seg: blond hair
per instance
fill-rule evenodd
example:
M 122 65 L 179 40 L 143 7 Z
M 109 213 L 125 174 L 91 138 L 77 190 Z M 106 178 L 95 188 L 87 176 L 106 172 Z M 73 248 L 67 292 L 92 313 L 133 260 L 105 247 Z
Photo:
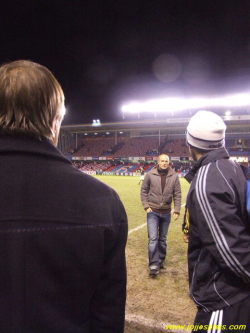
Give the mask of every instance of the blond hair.
M 30 61 L 25 60 L 21 60 L 2 65 L 0 68 L 0 129 L 5 132 L 13 134 L 16 133 L 24 133 L 31 134 L 39 138 L 43 136 L 50 138 L 53 136 L 52 128 L 54 119 L 57 115 L 59 110 L 64 104 L 64 94 L 60 85 L 51 72 L 46 67 Z

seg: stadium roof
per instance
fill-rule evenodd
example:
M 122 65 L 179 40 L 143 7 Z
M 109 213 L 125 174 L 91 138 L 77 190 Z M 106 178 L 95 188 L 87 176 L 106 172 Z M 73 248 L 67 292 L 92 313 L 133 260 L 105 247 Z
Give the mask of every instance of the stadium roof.
M 97 125 L 95 123 L 83 124 L 78 124 L 62 126 L 62 130 L 63 130 L 69 133 L 91 133 L 96 132 L 100 133 L 104 132 L 137 131 L 159 131 L 166 130 L 170 132 L 174 130 L 175 131 L 185 131 L 186 128 L 189 121 L 190 117 L 184 118 L 171 118 L 161 119 L 141 120 L 141 119 L 130 121 L 113 122 L 101 123 Z M 242 132 L 250 133 L 250 115 L 235 115 L 231 116 L 221 116 L 227 125 L 228 131 L 233 132 L 238 132 L 239 130 Z

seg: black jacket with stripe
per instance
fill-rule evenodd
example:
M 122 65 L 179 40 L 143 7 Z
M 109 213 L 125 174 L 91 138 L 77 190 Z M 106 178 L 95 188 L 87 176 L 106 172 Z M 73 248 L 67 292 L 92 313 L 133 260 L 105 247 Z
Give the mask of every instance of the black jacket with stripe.
M 226 150 L 224 147 L 209 152 L 202 157 L 194 168 L 187 174 L 186 179 L 191 183 L 187 198 L 187 206 L 190 216 L 188 259 L 189 271 L 190 293 L 196 304 L 206 312 L 224 308 L 240 301 L 250 295 L 250 230 L 246 210 L 246 180 L 241 169 L 240 165 L 230 160 Z

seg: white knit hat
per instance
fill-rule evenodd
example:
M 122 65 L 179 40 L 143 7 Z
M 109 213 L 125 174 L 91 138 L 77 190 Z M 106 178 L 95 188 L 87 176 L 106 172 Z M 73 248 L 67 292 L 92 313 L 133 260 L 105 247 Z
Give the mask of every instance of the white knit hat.
M 214 113 L 209 111 L 198 111 L 190 120 L 187 130 L 186 138 L 188 144 L 194 147 L 205 150 L 211 150 L 219 148 L 225 145 L 225 134 L 226 126 L 221 117 Z

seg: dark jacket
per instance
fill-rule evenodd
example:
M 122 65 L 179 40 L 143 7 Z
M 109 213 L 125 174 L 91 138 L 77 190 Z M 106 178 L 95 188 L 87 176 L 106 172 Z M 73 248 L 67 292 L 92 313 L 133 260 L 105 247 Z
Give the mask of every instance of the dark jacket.
M 250 295 L 250 243 L 249 224 L 246 211 L 246 181 L 242 171 L 240 165 L 230 160 L 227 152 L 223 147 L 205 154 L 194 168 L 186 177 L 191 184 L 187 198 L 187 206 L 190 216 L 189 244 L 188 257 L 190 288 L 190 293 L 197 305 L 207 312 L 224 308 L 242 300 Z
M 0 302 L 1 306 L 0 317 L 0 333 L 7 333 L 105 333 L 123 332 L 125 311 L 126 285 L 125 248 L 127 236 L 127 220 L 124 208 L 118 196 L 114 190 L 92 177 L 84 174 L 72 166 L 71 162 L 66 159 L 48 139 L 40 141 L 26 136 L 12 137 L 0 136 L 0 182 L 1 186 L 0 209 Z
M 171 209 L 171 204 L 174 199 L 174 212 L 180 213 L 181 207 L 181 188 L 179 178 L 175 171 L 170 167 L 168 167 L 168 172 L 165 185 L 163 192 L 162 193 L 161 181 L 161 177 L 158 172 L 157 166 L 156 166 L 148 173 L 147 173 L 143 182 L 141 189 L 141 201 L 144 209 L 150 208 L 161 209 Z

